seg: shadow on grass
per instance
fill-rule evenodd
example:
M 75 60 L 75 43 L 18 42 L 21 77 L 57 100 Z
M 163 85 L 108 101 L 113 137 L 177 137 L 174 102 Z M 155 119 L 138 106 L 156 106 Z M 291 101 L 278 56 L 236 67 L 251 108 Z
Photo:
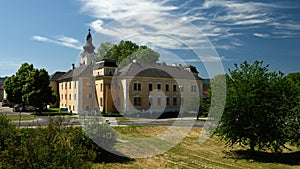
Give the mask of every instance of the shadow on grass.
M 35 112 L 31 113 L 31 115 L 40 116 L 49 116 L 64 115 L 73 115 L 71 113 L 67 112 L 57 112 L 51 111 L 48 111 L 39 113 Z
M 103 150 L 102 151 L 99 156 L 97 154 L 97 157 L 95 161 L 93 162 L 100 163 L 128 163 L 132 161 L 134 161 L 134 159 L 127 157 L 125 155 L 123 156 L 116 155 L 121 153 L 119 152 L 115 152 L 117 153 L 110 152 Z M 104 157 L 103 155 L 104 153 Z
M 264 152 L 260 152 L 256 151 L 251 153 L 249 150 L 234 150 L 236 151 L 231 151 L 226 153 L 226 158 L 241 159 L 252 160 L 257 162 L 270 163 L 277 163 L 289 165 L 300 165 L 300 151 L 288 153 L 276 153 Z

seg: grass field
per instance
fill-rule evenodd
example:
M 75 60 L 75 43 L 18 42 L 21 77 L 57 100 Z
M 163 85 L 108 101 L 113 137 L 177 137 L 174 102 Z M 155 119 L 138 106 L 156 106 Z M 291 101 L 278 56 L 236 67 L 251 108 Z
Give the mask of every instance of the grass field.
M 300 169 L 300 151 L 291 153 L 274 154 L 272 153 L 256 153 L 255 155 L 249 156 L 243 148 L 237 146 L 232 148 L 224 148 L 225 143 L 215 136 L 211 138 L 203 144 L 199 144 L 198 139 L 202 128 L 193 128 L 187 137 L 182 142 L 163 154 L 148 158 L 131 159 L 127 158 L 117 158 L 109 162 L 94 164 L 93 168 L 97 169 L 104 168 L 114 168 L 119 169 L 132 168 L 141 169 L 148 168 L 152 169 L 161 168 L 171 168 L 169 169 L 177 168 L 184 169 L 207 168 L 215 168 L 242 169 L 246 168 L 261 169 L 269 168 L 278 169 Z M 156 135 L 168 129 L 165 127 L 159 126 L 155 127 L 151 126 L 152 127 L 116 127 L 115 129 L 120 133 L 136 137 L 148 137 Z M 118 143 L 115 147 L 117 150 L 121 148 Z
M 35 120 L 38 119 L 32 116 L 21 116 L 21 121 Z M 12 121 L 19 121 L 20 120 L 20 116 L 7 116 L 8 119 Z

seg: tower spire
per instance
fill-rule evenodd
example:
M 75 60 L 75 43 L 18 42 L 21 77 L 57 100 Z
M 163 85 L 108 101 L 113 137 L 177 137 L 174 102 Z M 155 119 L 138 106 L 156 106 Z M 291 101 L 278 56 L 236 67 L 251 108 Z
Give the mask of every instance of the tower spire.
M 88 32 L 88 34 L 86 38 L 86 43 L 83 47 L 84 51 L 81 54 L 81 65 L 83 65 L 90 64 L 94 58 L 95 54 L 96 55 L 94 51 L 95 50 L 95 46 L 93 45 L 92 40 L 91 30 L 89 27 Z
M 94 53 L 95 47 L 93 45 L 92 40 L 92 36 L 90 32 L 91 30 L 89 27 L 88 32 L 88 34 L 86 38 L 86 44 L 83 46 L 84 52 L 93 53 Z

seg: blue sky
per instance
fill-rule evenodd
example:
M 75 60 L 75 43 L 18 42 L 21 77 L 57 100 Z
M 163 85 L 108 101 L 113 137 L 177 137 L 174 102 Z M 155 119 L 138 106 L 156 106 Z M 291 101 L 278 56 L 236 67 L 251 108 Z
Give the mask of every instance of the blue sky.
M 240 63 L 246 60 L 250 62 L 257 60 L 263 60 L 266 64 L 270 64 L 270 70 L 275 71 L 280 70 L 287 73 L 300 71 L 300 2 L 292 0 L 273 0 L 253 1 L 231 0 L 227 1 L 219 0 L 166 0 L 162 1 L 154 0 L 129 0 L 125 1 L 115 0 L 106 1 L 102 0 L 53 0 L 49 1 L 31 0 L 12 0 L 1 2 L 0 9 L 1 24 L 0 29 L 0 76 L 9 76 L 15 73 L 21 64 L 25 62 L 33 63 L 36 68 L 46 68 L 50 75 L 56 71 L 66 71 L 71 68 L 71 64 L 77 62 L 82 46 L 85 42 L 88 27 L 92 29 L 94 44 L 97 48 L 100 42 L 110 41 L 117 43 L 121 40 L 131 40 L 141 45 L 147 45 L 161 53 L 161 59 L 169 64 L 177 62 L 196 65 L 200 72 L 200 76 L 207 78 L 223 71 L 228 72 L 228 68 L 233 68 L 234 63 Z

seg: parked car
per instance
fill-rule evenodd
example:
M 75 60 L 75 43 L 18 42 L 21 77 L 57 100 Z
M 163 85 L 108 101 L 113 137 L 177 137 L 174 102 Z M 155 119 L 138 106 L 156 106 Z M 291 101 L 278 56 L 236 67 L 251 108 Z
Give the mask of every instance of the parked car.
M 6 107 L 10 105 L 9 104 L 6 100 L 3 100 L 2 103 L 2 107 Z
M 22 111 L 20 112 L 25 111 L 35 111 L 35 108 L 34 107 L 30 105 L 26 105 L 24 106 L 21 104 L 17 104 L 13 106 L 13 111 L 18 112 Z
M 22 104 L 17 104 L 13 106 L 13 111 L 15 112 L 19 112 L 23 111 L 23 107 Z

